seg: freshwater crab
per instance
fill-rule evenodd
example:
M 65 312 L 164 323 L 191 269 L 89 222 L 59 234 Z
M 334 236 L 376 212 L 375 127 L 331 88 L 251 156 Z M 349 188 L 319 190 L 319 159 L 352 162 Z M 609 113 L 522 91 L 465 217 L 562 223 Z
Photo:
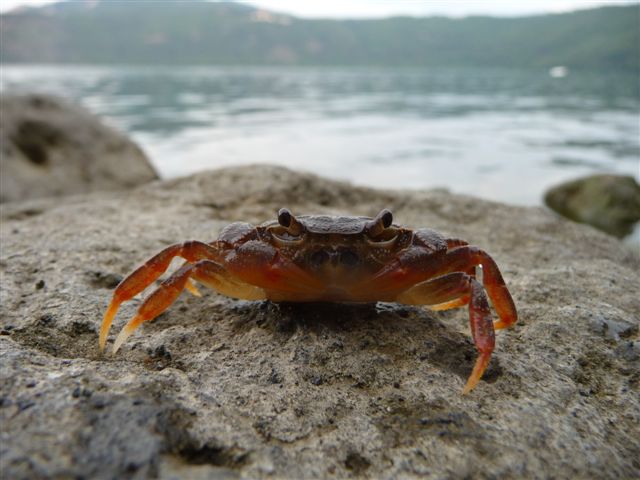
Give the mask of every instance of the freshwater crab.
M 137 313 L 120 331 L 113 348 L 114 354 L 139 325 L 156 317 L 171 305 L 185 288 L 199 296 L 194 280 L 230 297 L 248 300 L 269 300 L 275 302 L 375 302 L 379 301 L 428 306 L 432 310 L 443 310 L 468 305 L 472 336 L 479 355 L 462 393 L 467 393 L 475 387 L 488 364 L 495 344 L 495 330 L 511 326 L 517 321 L 516 308 L 496 263 L 486 252 L 459 239 L 447 238 L 430 229 L 413 230 L 393 224 L 392 212 L 384 209 L 375 217 L 295 216 L 283 207 L 278 213 L 278 218 L 256 227 L 247 223 L 232 223 L 223 230 L 217 240 L 210 243 L 190 241 L 167 247 L 125 278 L 116 288 L 101 325 L 99 341 L 100 349 L 104 350 L 109 329 L 120 305 L 144 290 L 166 270 L 174 257 L 182 257 L 187 262 L 165 280 L 140 306 Z M 487 293 L 500 319 L 493 323 Z M 482 266 L 482 286 L 475 276 L 476 266 Z

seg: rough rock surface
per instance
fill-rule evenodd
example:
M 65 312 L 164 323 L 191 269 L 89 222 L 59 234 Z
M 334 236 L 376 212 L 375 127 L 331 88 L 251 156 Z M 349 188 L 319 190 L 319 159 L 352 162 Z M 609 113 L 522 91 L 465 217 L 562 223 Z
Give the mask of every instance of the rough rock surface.
M 1 324 L 0 419 L 2 426 L 0 469 L 7 478 L 352 478 L 637 478 L 640 473 L 640 343 L 638 333 L 640 310 L 639 258 L 613 238 L 559 218 L 542 209 L 513 207 L 440 192 L 399 192 L 370 190 L 273 167 L 250 167 L 209 172 L 178 180 L 152 183 L 118 195 L 106 192 L 73 197 L 55 205 L 39 200 L 4 207 L 1 227 Z M 375 214 L 382 207 L 392 208 L 399 223 L 428 226 L 483 246 L 498 261 L 520 311 L 517 327 L 497 334 L 497 347 L 485 377 L 469 396 L 459 395 L 476 356 L 469 334 L 466 308 L 437 313 L 407 306 L 283 305 L 237 301 L 208 292 L 201 299 L 184 294 L 163 316 L 139 329 L 115 357 L 97 352 L 97 329 L 112 289 L 122 276 L 167 244 L 188 239 L 212 239 L 231 219 L 258 222 L 271 218 L 281 205 L 303 213 Z M 134 312 L 139 300 L 123 305 L 111 336 Z
M 56 97 L 35 94 L 27 95 L 4 95 L 0 96 L 0 195 L 0 201 L 10 201 L 41 197 L 47 197 L 103 190 L 115 190 L 132 187 L 158 178 L 142 150 L 124 135 L 103 124 L 98 118 L 85 110 Z
M 623 237 L 631 233 L 635 224 L 640 220 L 640 186 L 633 177 L 629 176 L 606 174 L 597 174 L 563 183 L 550 189 L 545 195 L 545 203 L 552 209 L 562 215 L 575 221 L 588 224 L 617 237 Z

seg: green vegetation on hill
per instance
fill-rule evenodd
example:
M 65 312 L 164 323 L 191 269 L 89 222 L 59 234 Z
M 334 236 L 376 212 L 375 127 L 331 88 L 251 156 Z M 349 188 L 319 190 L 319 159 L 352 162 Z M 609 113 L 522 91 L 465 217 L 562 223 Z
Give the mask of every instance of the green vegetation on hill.
M 0 61 L 43 63 L 243 64 L 443 66 L 480 66 L 548 68 L 558 64 L 577 69 L 639 70 L 640 56 L 639 5 L 612 6 L 569 13 L 512 18 L 468 17 L 463 19 L 398 17 L 372 20 L 307 20 L 258 10 L 250 6 L 232 3 L 184 2 L 166 0 L 161 2 L 64 2 L 45 7 L 0 15 Z

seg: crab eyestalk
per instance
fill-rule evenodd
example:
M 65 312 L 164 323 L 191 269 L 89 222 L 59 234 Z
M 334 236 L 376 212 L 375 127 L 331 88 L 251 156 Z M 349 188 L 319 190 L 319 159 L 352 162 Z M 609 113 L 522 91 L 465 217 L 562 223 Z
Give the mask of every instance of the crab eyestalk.
M 294 236 L 298 236 L 302 233 L 304 228 L 303 226 L 287 208 L 281 208 L 278 213 L 278 223 L 283 227 L 287 229 L 288 233 Z
M 386 229 L 390 227 L 393 221 L 393 216 L 390 210 L 384 208 L 377 216 L 367 223 L 366 230 L 371 237 L 375 238 L 381 235 Z

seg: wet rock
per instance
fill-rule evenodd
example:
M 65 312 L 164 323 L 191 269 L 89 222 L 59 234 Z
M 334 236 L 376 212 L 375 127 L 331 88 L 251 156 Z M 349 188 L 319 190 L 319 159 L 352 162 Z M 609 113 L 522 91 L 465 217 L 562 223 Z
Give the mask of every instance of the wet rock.
M 635 478 L 640 472 L 640 413 L 638 345 L 640 266 L 638 258 L 613 238 L 540 209 L 507 206 L 443 192 L 402 192 L 370 190 L 274 167 L 253 167 L 215 171 L 134 188 L 126 196 L 104 193 L 22 205 L 21 210 L 39 210 L 37 215 L 16 215 L 20 209 L 4 209 L 0 232 L 0 363 L 1 472 L 8 478 L 340 478 L 358 476 L 369 478 Z M 373 215 L 384 207 L 392 208 L 399 223 L 434 228 L 486 248 L 499 264 L 519 309 L 520 319 L 514 329 L 497 332 L 497 346 L 485 378 L 469 396 L 459 395 L 475 359 L 465 308 L 439 312 L 393 304 L 363 305 L 281 305 L 231 300 L 204 289 L 201 299 L 185 294 L 163 315 L 139 329 L 116 356 L 98 354 L 97 331 L 113 283 L 169 243 L 191 239 L 212 240 L 230 220 L 260 222 L 273 217 L 283 205 L 298 213 Z M 124 303 L 111 336 L 135 313 L 139 300 Z M 44 288 L 33 288 L 42 279 Z
M 56 97 L 41 95 L 1 95 L 0 100 L 0 172 L 0 202 L 20 200 L 31 198 L 59 196 L 93 191 L 125 189 L 153 180 L 158 177 L 141 149 L 124 135 L 105 125 L 96 117 L 85 110 Z
M 545 195 L 545 202 L 551 209 L 568 218 L 577 222 L 588 224 L 617 237 L 623 237 L 628 235 L 632 232 L 634 224 L 640 220 L 640 186 L 632 176 L 608 175 L 600 174 L 590 176 L 564 183 L 550 189 Z

